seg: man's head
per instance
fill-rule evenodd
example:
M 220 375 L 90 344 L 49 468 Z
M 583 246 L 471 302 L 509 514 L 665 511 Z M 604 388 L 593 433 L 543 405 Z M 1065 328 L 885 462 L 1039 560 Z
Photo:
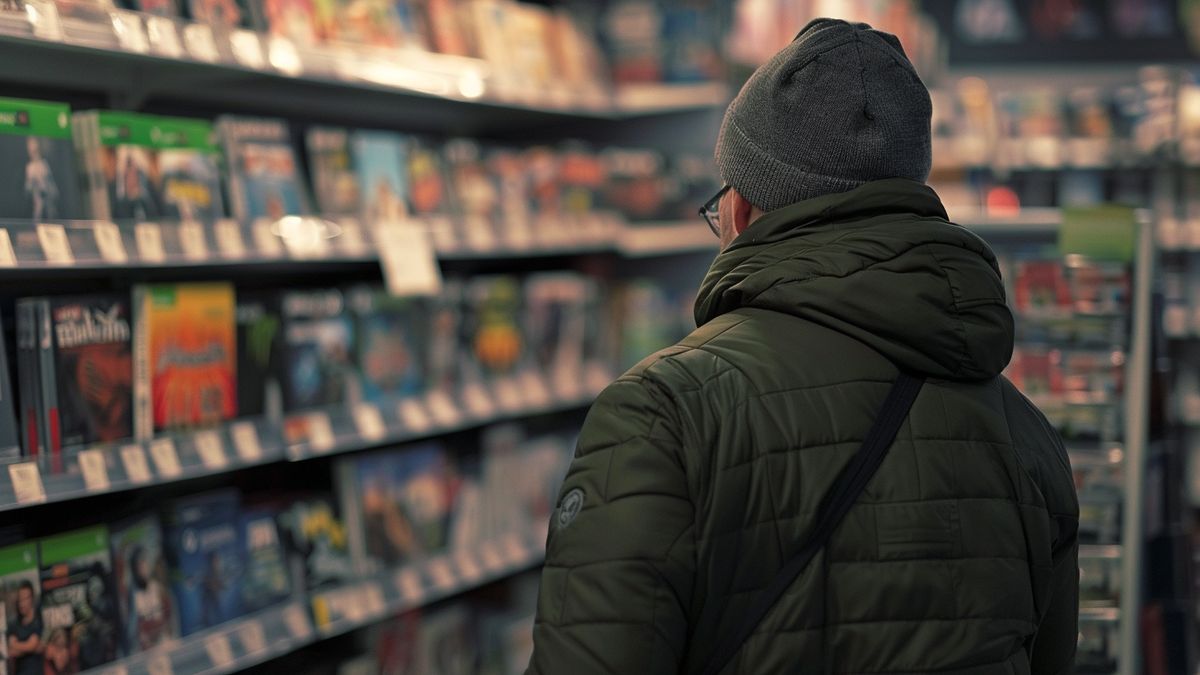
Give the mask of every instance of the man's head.
M 806 26 L 794 40 L 753 74 L 726 111 L 714 155 L 723 181 L 732 187 L 722 199 L 722 230 L 728 227 L 736 234 L 737 215 L 744 201 L 765 212 L 815 197 L 852 190 L 869 181 L 899 177 L 925 182 L 931 169 L 930 96 L 895 36 L 858 24 L 832 19 L 817 19 Z

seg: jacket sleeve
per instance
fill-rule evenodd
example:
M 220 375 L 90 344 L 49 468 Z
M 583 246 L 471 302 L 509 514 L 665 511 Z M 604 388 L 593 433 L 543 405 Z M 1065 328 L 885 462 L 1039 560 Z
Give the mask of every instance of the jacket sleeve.
M 1078 545 L 1078 517 L 1073 515 L 1055 515 L 1054 520 L 1057 531 L 1052 557 L 1053 567 L 1050 603 L 1038 629 L 1031 657 L 1031 672 L 1040 675 L 1059 675 L 1073 672 L 1078 639 L 1078 608 L 1079 586 Z
M 693 507 L 681 458 L 682 449 L 672 402 L 657 386 L 638 376 L 626 375 L 603 392 L 593 406 L 583 426 L 575 456 L 562 487 L 550 527 L 534 632 L 534 651 L 527 675 L 585 675 L 643 673 L 676 673 L 683 658 L 688 628 L 688 609 L 694 573 Z

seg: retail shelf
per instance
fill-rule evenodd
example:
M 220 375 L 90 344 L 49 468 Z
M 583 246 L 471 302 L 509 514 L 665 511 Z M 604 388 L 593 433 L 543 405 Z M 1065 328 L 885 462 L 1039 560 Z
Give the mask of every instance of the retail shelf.
M 1079 557 L 1082 559 L 1119 559 L 1122 555 L 1122 546 L 1118 545 L 1081 545 L 1079 548 Z
M 632 224 L 625 227 L 617 239 L 617 248 L 626 257 L 640 257 L 693 252 L 717 252 L 719 241 L 697 218 L 695 221 Z
M 366 579 L 350 581 L 329 589 L 316 591 L 283 604 L 187 637 L 175 642 L 87 672 L 104 675 L 223 674 L 239 671 L 297 650 L 316 641 L 370 625 L 387 617 L 477 588 L 533 567 L 544 558 L 544 540 L 535 533 L 518 533 L 475 544 L 468 549 L 436 555 Z
M 469 385 L 454 393 L 433 393 L 420 397 L 399 398 L 385 404 L 363 403 L 291 414 L 280 423 L 261 419 L 237 420 L 216 428 L 159 436 L 150 440 L 118 443 L 67 453 L 59 467 L 48 467 L 33 460 L 7 464 L 7 480 L 0 476 L 0 511 L 11 511 L 49 502 L 59 502 L 235 471 L 243 468 L 283 460 L 297 461 L 440 435 L 498 421 L 585 407 L 611 379 L 611 372 L 600 366 L 592 366 L 581 372 L 555 378 L 553 383 L 533 372 L 489 385 Z
M 618 88 L 614 95 L 614 107 L 625 115 L 639 115 L 695 109 L 707 109 L 727 104 L 730 97 L 729 87 L 721 82 L 706 82 L 693 84 L 663 84 L 625 85 Z
M 1062 223 L 1063 218 L 1061 209 L 1051 208 L 1029 208 L 1009 213 L 987 212 L 965 209 L 951 209 L 949 214 L 951 221 L 967 227 L 983 236 L 995 235 L 1006 236 L 1016 236 L 1032 234 L 1047 235 L 1057 233 Z

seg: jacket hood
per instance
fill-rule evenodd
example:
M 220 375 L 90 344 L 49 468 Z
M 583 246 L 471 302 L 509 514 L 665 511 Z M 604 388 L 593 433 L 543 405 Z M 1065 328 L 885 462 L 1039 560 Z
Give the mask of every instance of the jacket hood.
M 1001 373 L 1010 360 L 1013 347 L 1013 321 L 994 254 L 978 235 L 950 222 L 936 193 L 924 184 L 906 179 L 887 179 L 868 183 L 851 191 L 803 201 L 762 215 L 716 258 L 702 284 L 694 311 L 699 326 L 722 314 L 744 307 L 772 310 L 812 321 L 864 342 L 907 371 L 931 377 L 958 380 L 988 379 Z

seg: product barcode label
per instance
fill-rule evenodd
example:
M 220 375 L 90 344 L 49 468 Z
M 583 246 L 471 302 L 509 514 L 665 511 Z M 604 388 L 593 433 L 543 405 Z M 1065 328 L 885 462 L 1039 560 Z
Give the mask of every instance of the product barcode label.
M 143 484 L 151 482 L 152 476 L 144 450 L 140 445 L 130 444 L 122 447 L 120 451 L 123 466 L 130 481 L 136 484 Z
M 246 256 L 245 245 L 239 223 L 231 219 L 221 219 L 214 225 L 214 233 L 218 250 L 227 258 L 240 260 Z
M 230 426 L 230 432 L 237 454 L 244 462 L 253 463 L 261 460 L 263 453 L 255 425 L 251 422 L 236 422 Z
M 371 441 L 377 441 L 386 437 L 386 426 L 379 408 L 372 404 L 366 403 L 356 404 L 353 410 L 354 420 L 360 436 Z
M 144 222 L 135 224 L 135 239 L 139 257 L 143 262 L 162 263 L 166 258 L 161 229 L 158 223 Z
M 0 228 L 0 266 L 5 267 L 16 267 L 18 262 L 9 232 L 6 228 Z
M 202 261 L 208 258 L 208 249 L 203 225 L 195 221 L 184 221 L 179 227 L 180 244 L 185 258 L 192 261 Z
M 248 620 L 242 624 L 238 631 L 238 638 L 244 650 L 248 654 L 257 654 L 267 650 L 267 644 L 264 629 L 260 622 L 256 620 Z
M 65 229 L 61 224 L 38 224 L 36 229 L 38 238 L 47 263 L 54 265 L 68 265 L 74 263 L 74 258 Z
M 220 59 L 212 27 L 204 23 L 190 23 L 183 28 L 184 43 L 188 52 L 194 59 L 205 62 L 212 63 Z
M 146 21 L 146 31 L 151 48 L 160 55 L 177 59 L 183 56 L 183 52 L 177 28 L 170 18 L 158 16 L 147 16 Z
M 205 640 L 205 649 L 213 666 L 220 669 L 227 668 L 233 665 L 234 661 L 234 654 L 228 636 L 224 634 L 219 634 L 211 636 Z
M 211 471 L 221 470 L 227 467 L 228 460 L 220 434 L 212 429 L 194 433 L 193 442 L 195 447 L 205 468 Z
M 112 11 L 113 27 L 120 47 L 127 51 L 142 54 L 149 52 L 149 44 L 144 26 L 139 15 L 130 11 L 117 9 Z
M 18 504 L 26 504 L 44 502 L 46 498 L 45 491 L 37 464 L 33 462 L 9 464 L 9 473 L 13 488 L 15 499 Z
M 102 260 L 106 262 L 119 265 L 127 263 L 128 255 L 118 226 L 110 222 L 99 222 L 94 225 L 94 235 L 96 244 Z
M 159 474 L 165 478 L 175 478 L 183 474 L 174 442 L 171 438 L 154 439 L 150 444 L 150 453 Z
M 91 449 L 79 452 L 78 459 L 80 468 L 87 490 L 95 492 L 107 491 L 111 485 L 108 473 L 106 458 L 103 450 L 97 449 Z

